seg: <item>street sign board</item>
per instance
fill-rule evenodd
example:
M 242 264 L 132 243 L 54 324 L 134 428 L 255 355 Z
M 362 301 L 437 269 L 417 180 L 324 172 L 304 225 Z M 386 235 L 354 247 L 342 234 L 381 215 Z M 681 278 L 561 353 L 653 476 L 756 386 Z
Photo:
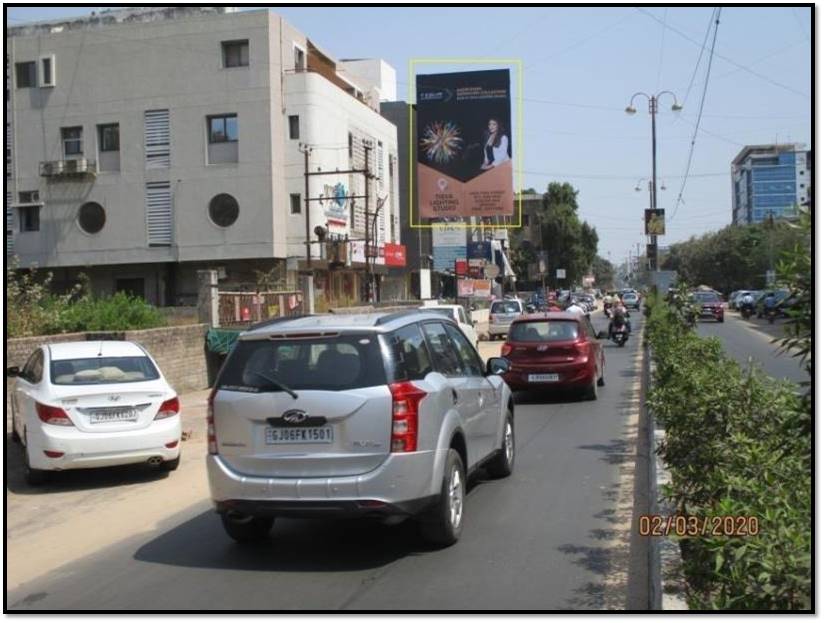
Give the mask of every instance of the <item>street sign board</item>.
M 561 268 L 556 270 L 556 278 L 559 279 L 566 279 L 566 270 Z

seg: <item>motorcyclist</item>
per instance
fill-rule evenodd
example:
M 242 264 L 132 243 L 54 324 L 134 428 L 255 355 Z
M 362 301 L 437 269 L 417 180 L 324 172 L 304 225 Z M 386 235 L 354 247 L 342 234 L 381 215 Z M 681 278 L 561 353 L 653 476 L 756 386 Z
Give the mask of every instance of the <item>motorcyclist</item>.
M 777 299 L 774 292 L 769 292 L 764 300 L 764 315 L 768 317 L 770 316 L 777 304 Z
M 629 314 L 626 308 L 619 299 L 613 306 L 608 332 L 610 338 L 612 337 L 615 327 L 621 326 L 625 326 L 628 334 L 631 332 L 631 327 L 629 319 Z
M 572 302 L 567 306 L 565 311 L 581 316 L 586 314 L 585 310 L 581 307 L 575 299 L 572 299 Z
M 738 304 L 741 311 L 744 312 L 745 308 L 751 313 L 754 309 L 754 299 L 751 293 L 747 292 L 741 298 Z

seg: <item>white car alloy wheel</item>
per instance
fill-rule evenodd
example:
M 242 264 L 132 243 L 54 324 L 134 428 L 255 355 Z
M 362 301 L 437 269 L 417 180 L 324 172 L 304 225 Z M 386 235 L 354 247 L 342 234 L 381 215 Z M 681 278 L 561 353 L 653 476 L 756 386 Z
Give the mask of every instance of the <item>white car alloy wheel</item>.
M 514 459 L 514 436 L 511 423 L 508 419 L 505 426 L 504 447 L 507 465 L 511 465 Z
M 463 515 L 464 484 L 462 474 L 459 466 L 454 465 L 450 477 L 448 494 L 450 513 L 450 520 L 453 530 L 457 531 L 460 527 Z

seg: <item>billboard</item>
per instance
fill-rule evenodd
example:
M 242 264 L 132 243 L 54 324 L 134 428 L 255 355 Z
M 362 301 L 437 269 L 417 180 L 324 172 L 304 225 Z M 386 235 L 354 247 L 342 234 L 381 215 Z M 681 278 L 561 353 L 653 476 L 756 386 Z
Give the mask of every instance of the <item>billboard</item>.
M 406 247 L 402 244 L 398 244 L 386 243 L 384 246 L 384 252 L 385 262 L 387 266 L 404 267 L 406 266 Z
M 423 74 L 416 77 L 417 99 L 417 139 L 418 183 L 420 216 L 425 218 L 512 215 L 514 207 L 512 155 L 513 151 L 510 103 L 510 78 L 508 69 L 436 74 Z
M 645 234 L 650 235 L 661 236 L 665 235 L 665 211 L 662 209 L 645 209 Z
M 432 225 L 433 261 L 433 267 L 436 272 L 454 272 L 456 260 L 466 260 L 466 229 L 438 223 Z

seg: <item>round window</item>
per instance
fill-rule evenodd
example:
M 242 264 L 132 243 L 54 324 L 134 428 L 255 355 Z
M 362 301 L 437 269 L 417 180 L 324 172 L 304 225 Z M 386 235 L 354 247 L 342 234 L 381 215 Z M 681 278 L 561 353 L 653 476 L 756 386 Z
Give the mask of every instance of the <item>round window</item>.
M 212 221 L 217 225 L 221 227 L 228 227 L 235 223 L 239 214 L 239 208 L 237 200 L 232 196 L 228 194 L 218 194 L 210 201 L 209 208 L 209 215 Z
M 95 234 L 101 231 L 105 225 L 106 217 L 104 208 L 99 204 L 95 202 L 89 202 L 82 205 L 79 210 L 77 219 L 80 227 L 84 232 L 91 234 Z

